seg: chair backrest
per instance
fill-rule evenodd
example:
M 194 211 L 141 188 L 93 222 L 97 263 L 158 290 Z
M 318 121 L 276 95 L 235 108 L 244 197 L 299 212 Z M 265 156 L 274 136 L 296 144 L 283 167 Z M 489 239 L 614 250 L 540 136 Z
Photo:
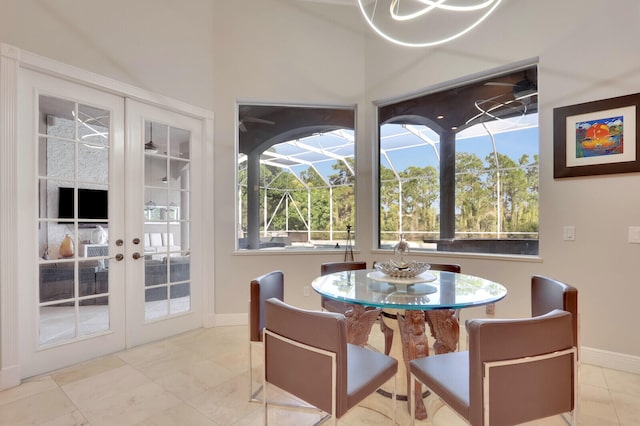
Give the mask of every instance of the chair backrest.
M 444 271 L 449 272 L 460 273 L 461 271 L 461 266 L 458 264 L 442 264 L 430 263 L 430 269 L 433 270 Z
M 574 346 L 578 347 L 578 290 L 574 287 L 554 279 L 538 275 L 534 275 L 531 280 L 531 308 L 532 316 L 537 316 L 545 314 L 555 309 L 565 310 L 571 313 L 573 322 L 572 327 L 574 335 Z
M 532 362 L 530 357 L 573 349 L 571 314 L 565 311 L 554 310 L 544 315 L 522 319 L 477 319 L 467 321 L 469 340 L 469 422 L 474 425 L 484 425 L 484 401 L 488 396 L 483 389 L 484 365 L 489 362 L 530 358 L 522 363 L 492 368 L 490 375 L 489 402 L 490 422 L 492 426 L 517 424 L 536 419 L 571 411 L 574 405 L 574 383 L 575 368 L 573 354 Z
M 332 273 L 353 270 L 359 270 L 368 268 L 365 261 L 354 261 L 350 262 L 327 262 L 321 264 L 321 275 L 326 275 Z
M 346 321 L 344 315 L 329 312 L 311 311 L 294 307 L 276 299 L 271 299 L 266 302 L 266 317 L 265 330 L 299 343 L 335 354 L 336 366 L 336 413 L 339 418 L 347 409 L 347 338 Z M 265 380 L 296 396 L 328 413 L 332 413 L 332 359 L 326 355 L 314 353 L 273 337 L 268 334 L 265 337 Z
M 366 269 L 367 267 L 365 261 L 354 261 L 350 262 L 330 262 L 322 263 L 320 273 L 321 275 L 325 275 L 337 272 Z M 340 313 L 344 314 L 351 307 L 348 304 L 321 296 L 321 307 L 326 310 L 332 312 Z
M 253 279 L 250 283 L 249 330 L 250 328 L 250 341 L 257 342 L 262 341 L 262 331 L 265 325 L 265 301 L 271 298 L 284 299 L 284 276 L 283 272 L 279 270 L 275 270 Z

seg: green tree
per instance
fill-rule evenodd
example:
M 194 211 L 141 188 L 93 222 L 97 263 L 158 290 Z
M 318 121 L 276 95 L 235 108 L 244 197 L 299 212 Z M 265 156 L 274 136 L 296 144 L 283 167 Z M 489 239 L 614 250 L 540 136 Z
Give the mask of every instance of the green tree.
M 495 217 L 491 192 L 487 189 L 486 168 L 485 163 L 475 154 L 463 152 L 457 152 L 456 157 L 456 232 L 490 232 L 494 229 Z
M 355 169 L 355 162 L 353 158 L 345 158 L 344 161 L 337 161 L 331 166 L 336 172 L 328 176 L 328 178 L 332 186 L 333 210 L 332 214 L 334 231 L 337 231 L 340 238 L 346 238 L 346 231 L 347 225 L 355 226 L 355 194 L 354 187 L 355 177 L 351 171 Z
M 395 175 L 392 170 L 380 164 L 380 182 L 379 186 L 380 208 L 380 239 L 396 240 L 398 238 L 399 226 L 399 189 L 398 182 Z
M 435 204 L 439 198 L 439 174 L 437 169 L 433 166 L 429 166 L 422 168 L 414 166 L 410 166 L 399 174 L 403 183 L 402 188 L 403 232 L 408 230 L 413 231 L 438 231 L 437 218 L 437 209 Z

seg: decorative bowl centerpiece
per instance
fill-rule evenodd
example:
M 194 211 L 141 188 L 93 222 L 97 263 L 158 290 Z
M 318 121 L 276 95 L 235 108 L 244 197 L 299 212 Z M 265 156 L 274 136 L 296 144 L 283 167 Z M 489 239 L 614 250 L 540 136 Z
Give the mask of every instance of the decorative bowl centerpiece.
M 413 278 L 421 274 L 430 269 L 430 264 L 426 262 L 421 262 L 413 260 L 408 262 L 401 261 L 401 262 L 391 260 L 387 262 L 380 262 L 376 264 L 376 268 L 386 275 L 396 278 Z

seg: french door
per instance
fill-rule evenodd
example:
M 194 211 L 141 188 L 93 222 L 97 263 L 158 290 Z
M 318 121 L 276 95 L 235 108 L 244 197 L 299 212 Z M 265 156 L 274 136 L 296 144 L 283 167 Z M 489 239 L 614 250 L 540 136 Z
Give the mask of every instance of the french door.
M 127 256 L 134 261 L 127 263 L 127 286 L 126 290 L 127 310 L 127 345 L 132 346 L 196 328 L 202 324 L 201 305 L 201 289 L 195 267 L 199 253 L 200 237 L 193 232 L 195 222 L 192 212 L 200 211 L 200 197 L 193 196 L 201 190 L 197 176 L 201 176 L 200 161 L 201 155 L 202 126 L 200 120 L 129 99 L 125 103 L 128 141 L 126 160 L 127 182 L 134 182 L 126 188 L 126 233 L 130 238 Z M 134 244 L 139 239 L 141 244 Z
M 17 245 L 21 258 L 19 299 L 21 375 L 27 377 L 197 327 L 202 323 L 199 308 L 199 283 L 191 260 L 196 241 L 191 237 L 193 224 L 190 212 L 197 203 L 192 186 L 197 168 L 197 152 L 201 126 L 198 120 L 170 112 L 49 75 L 24 69 L 20 73 L 19 94 L 18 160 L 25 168 L 20 172 L 18 203 L 25 208 L 18 224 L 23 240 Z

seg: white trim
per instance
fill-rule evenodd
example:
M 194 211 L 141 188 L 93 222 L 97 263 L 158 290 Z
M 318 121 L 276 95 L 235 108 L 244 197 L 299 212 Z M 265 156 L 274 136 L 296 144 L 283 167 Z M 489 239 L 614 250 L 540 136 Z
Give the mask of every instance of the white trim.
M 20 56 L 20 49 L 0 43 L 0 158 L 2 162 L 0 169 L 0 206 L 5 206 L 0 215 L 0 390 L 19 385 L 20 381 L 18 297 L 18 251 L 15 247 L 19 240 L 17 224 L 18 213 L 17 200 L 17 183 L 18 179 L 17 146 L 18 77 Z
M 208 311 L 206 307 L 204 307 L 205 311 L 203 314 L 203 327 L 206 328 L 211 328 L 217 326 L 215 313 Z M 204 285 L 203 291 L 203 295 L 207 294 L 208 290 L 206 285 Z M 205 297 L 209 297 L 207 296 L 202 296 Z M 206 306 L 206 302 L 205 305 Z
M 587 364 L 605 368 L 613 369 L 634 374 L 640 374 L 640 357 L 626 354 L 613 352 L 594 348 L 585 347 L 581 347 L 580 352 L 580 360 L 581 364 Z

